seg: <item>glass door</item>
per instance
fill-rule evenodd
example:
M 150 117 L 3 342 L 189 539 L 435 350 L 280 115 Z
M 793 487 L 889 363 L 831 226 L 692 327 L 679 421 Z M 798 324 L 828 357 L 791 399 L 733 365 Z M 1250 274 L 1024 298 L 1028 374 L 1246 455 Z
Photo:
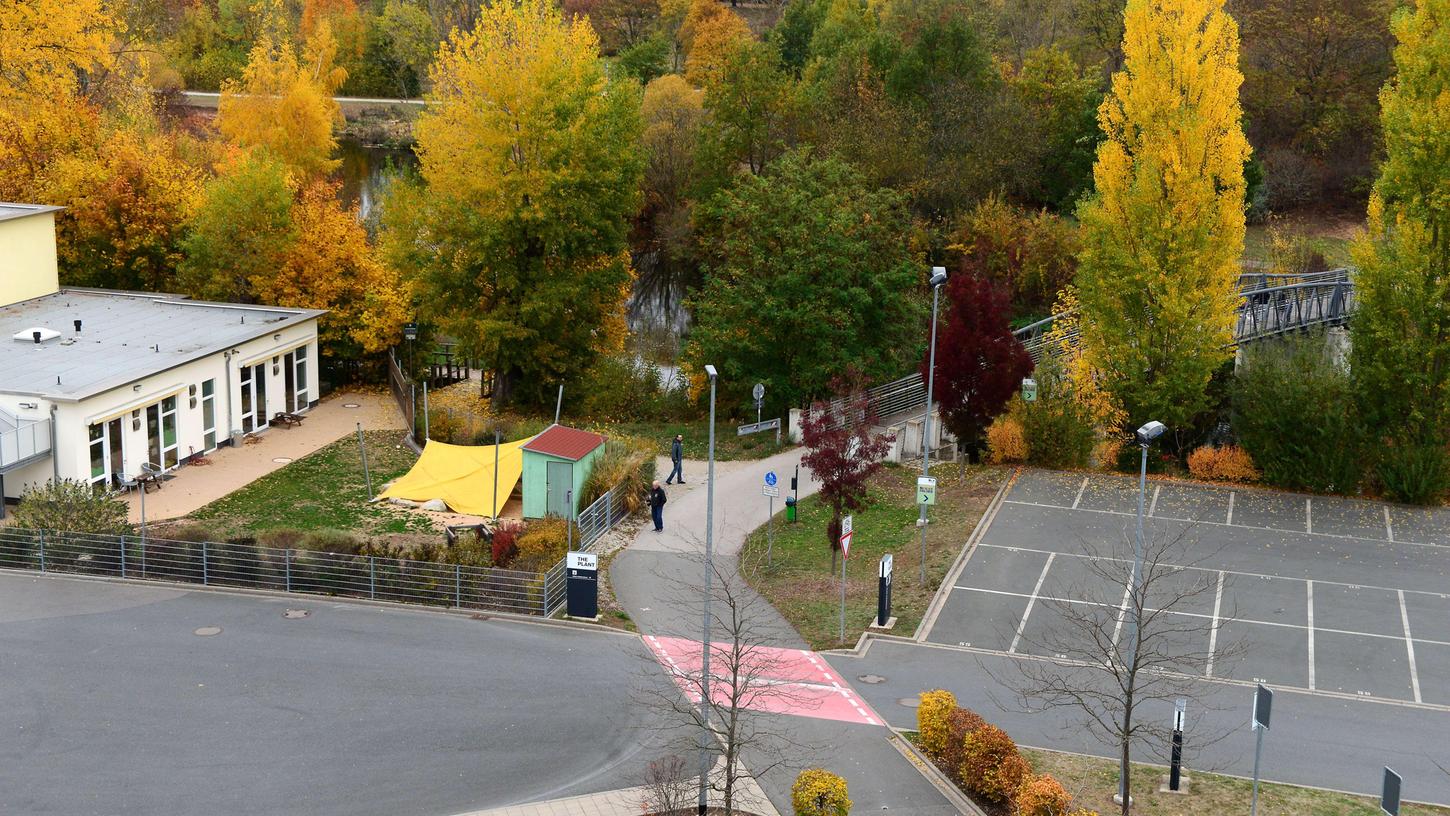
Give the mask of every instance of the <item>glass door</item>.
M 267 427 L 268 420 L 266 400 L 266 361 L 257 365 L 242 367 L 240 371 L 241 399 L 241 421 L 243 434 Z
M 89 439 L 91 467 L 89 480 L 93 485 L 113 486 L 124 473 L 124 440 L 122 432 L 123 419 L 118 417 L 111 420 L 89 426 Z
M 290 412 L 299 412 L 307 409 L 309 401 L 307 374 L 307 346 L 302 346 L 285 354 L 283 363 L 285 387 L 284 402 L 284 409 Z
M 216 418 L 215 407 L 215 380 L 207 380 L 202 383 L 201 405 L 203 422 L 204 444 L 204 452 L 211 452 L 217 448 Z
M 147 407 L 146 411 L 149 461 L 165 469 L 171 469 L 178 464 L 177 398 L 172 396 L 164 398 L 161 402 Z

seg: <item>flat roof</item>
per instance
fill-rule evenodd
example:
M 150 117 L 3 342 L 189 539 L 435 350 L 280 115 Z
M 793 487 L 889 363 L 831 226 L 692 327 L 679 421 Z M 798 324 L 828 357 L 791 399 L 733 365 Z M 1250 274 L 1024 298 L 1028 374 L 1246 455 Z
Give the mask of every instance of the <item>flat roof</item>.
M 321 316 L 325 310 L 210 303 L 173 295 L 70 288 L 0 308 L 0 392 L 63 401 L 76 401 L 124 385 Z M 31 329 L 52 329 L 61 336 L 38 344 L 12 339 L 13 335 L 24 332 L 28 338 Z M 82 320 L 81 334 L 74 333 L 74 320 Z
M 0 221 L 16 219 L 44 213 L 61 211 L 62 207 L 57 206 L 26 204 L 7 202 L 0 202 Z

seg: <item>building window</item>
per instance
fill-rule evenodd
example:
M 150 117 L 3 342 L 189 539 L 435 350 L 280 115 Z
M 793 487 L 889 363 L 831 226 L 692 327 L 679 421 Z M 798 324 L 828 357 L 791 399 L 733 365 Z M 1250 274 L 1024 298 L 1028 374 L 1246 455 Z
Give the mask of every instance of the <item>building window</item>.
M 177 396 L 165 397 L 161 402 L 147 407 L 146 412 L 149 461 L 165 469 L 174 468 L 178 462 L 177 409 Z
M 217 439 L 215 413 L 215 380 L 207 380 L 202 383 L 201 403 L 204 437 L 204 452 L 209 452 L 217 448 Z

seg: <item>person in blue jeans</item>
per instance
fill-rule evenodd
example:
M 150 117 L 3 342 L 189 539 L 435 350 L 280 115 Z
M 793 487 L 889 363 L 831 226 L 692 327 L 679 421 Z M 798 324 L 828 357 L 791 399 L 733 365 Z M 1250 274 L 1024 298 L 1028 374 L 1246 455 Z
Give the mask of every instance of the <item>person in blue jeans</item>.
M 664 483 L 670 484 L 677 479 L 680 483 L 684 483 L 682 472 L 683 448 L 683 435 L 677 434 L 671 445 L 671 459 L 674 467 Z
M 663 530 L 662 512 L 663 508 L 667 500 L 666 494 L 658 480 L 653 482 L 649 500 L 654 526 L 654 531 L 658 532 Z

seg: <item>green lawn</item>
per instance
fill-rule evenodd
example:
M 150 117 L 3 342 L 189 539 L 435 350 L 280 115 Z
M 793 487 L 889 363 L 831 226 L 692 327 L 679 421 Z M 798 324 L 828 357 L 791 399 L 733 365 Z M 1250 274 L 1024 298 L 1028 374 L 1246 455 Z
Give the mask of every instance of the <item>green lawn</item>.
M 190 518 L 226 537 L 235 537 L 276 529 L 315 530 L 345 530 L 363 535 L 432 531 L 431 523 L 421 515 L 409 514 L 384 503 L 368 504 L 357 436 L 351 435 L 293 462 L 194 512 Z M 400 431 L 373 431 L 364 433 L 373 490 L 408 471 L 417 459 L 407 446 L 399 447 Z
M 930 510 L 926 586 L 920 584 L 920 541 L 914 489 L 919 470 L 889 465 L 872 480 L 868 508 L 853 514 L 855 532 L 847 569 L 846 643 L 853 643 L 875 617 L 877 598 L 877 565 L 882 554 L 894 553 L 893 613 L 898 619 L 894 633 L 911 636 L 924 614 L 935 592 L 1006 473 L 995 468 L 968 468 L 963 475 L 956 464 L 942 464 L 932 470 L 938 478 L 938 504 Z M 816 496 L 802 500 L 797 524 L 786 523 L 784 511 L 777 514 L 771 567 L 767 561 L 767 531 L 763 526 L 750 534 L 741 557 L 741 569 L 747 580 L 792 623 L 813 648 L 834 648 L 843 644 L 839 634 L 839 569 L 833 572 L 831 553 L 825 537 L 830 511 Z

